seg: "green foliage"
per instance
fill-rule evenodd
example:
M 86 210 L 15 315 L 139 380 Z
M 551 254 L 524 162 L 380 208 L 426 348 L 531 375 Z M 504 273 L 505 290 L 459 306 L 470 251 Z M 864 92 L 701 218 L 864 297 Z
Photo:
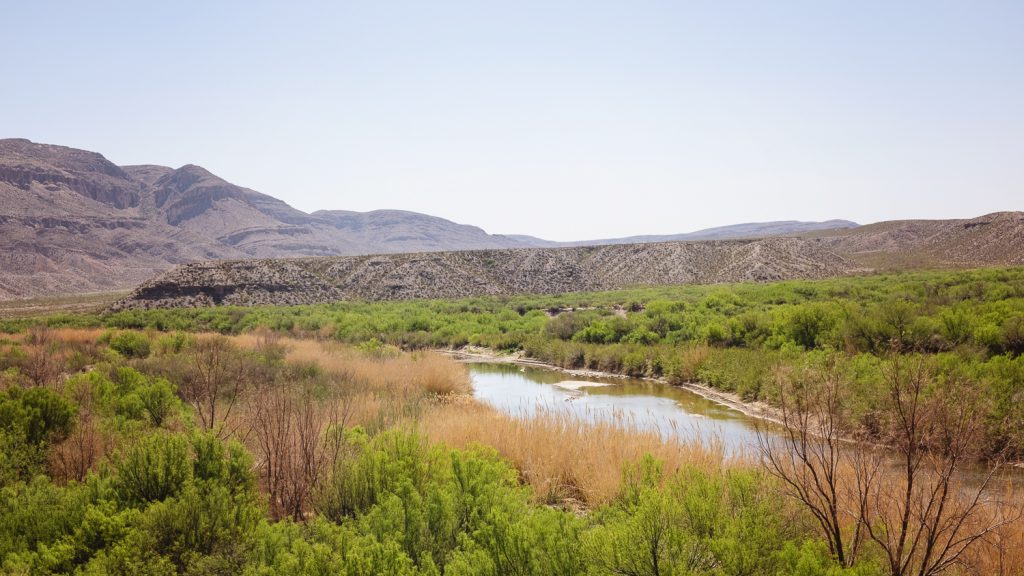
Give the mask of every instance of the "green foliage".
M 317 507 L 324 517 L 372 536 L 386 550 L 399 550 L 421 574 L 440 570 L 453 574 L 480 573 L 552 573 L 578 573 L 582 561 L 568 539 L 576 534 L 580 526 L 570 514 L 530 507 L 528 493 L 516 483 L 516 472 L 489 450 L 452 451 L 441 447 L 428 447 L 418 435 L 400 431 L 387 431 L 371 439 L 356 429 L 346 436 L 348 455 L 339 464 Z
M 131 331 L 124 331 L 112 337 L 109 344 L 110 348 L 122 355 L 128 358 L 147 358 L 150 354 L 150 340 L 146 335 L 139 332 Z
M 41 475 L 29 483 L 17 483 L 0 490 L 0 569 L 4 573 L 71 573 L 77 566 L 83 574 L 209 574 L 240 573 L 247 561 L 251 535 L 265 514 L 256 491 L 251 458 L 239 444 L 225 445 L 211 436 L 157 432 L 143 438 L 114 463 L 108 474 L 93 475 L 84 483 L 59 487 Z
M 49 441 L 59 441 L 69 434 L 74 424 L 75 409 L 67 399 L 47 389 L 41 388 L 11 388 L 0 399 L 0 428 L 11 431 L 23 433 L 26 441 L 31 444 L 39 444 Z
M 620 499 L 585 516 L 532 503 L 527 489 L 518 485 L 517 472 L 488 449 L 453 450 L 427 444 L 416 433 L 393 429 L 371 437 L 354 428 L 345 433 L 343 455 L 320 502 L 322 513 L 306 523 L 268 522 L 256 491 L 252 459 L 240 444 L 224 444 L 209 434 L 154 432 L 141 438 L 104 473 L 92 476 L 83 484 L 56 485 L 43 476 L 0 489 L 0 569 L 6 573 L 303 575 L 310 574 L 455 574 L 838 574 L 822 547 L 809 540 L 810 535 L 787 523 L 769 483 L 753 470 L 713 473 L 685 470 L 665 478 L 658 462 L 648 457 L 623 471 L 624 487 Z
M 787 333 L 793 342 L 807 349 L 812 349 L 827 344 L 830 340 L 830 332 L 836 327 L 837 319 L 830 308 L 822 304 L 800 306 L 796 309 L 790 318 Z
M 803 544 L 801 532 L 785 522 L 778 512 L 777 495 L 765 489 L 765 479 L 758 472 L 746 470 L 732 471 L 712 475 L 698 470 L 683 470 L 669 478 L 663 478 L 658 463 L 648 458 L 625 470 L 624 493 L 617 503 L 595 511 L 594 526 L 582 535 L 582 544 L 593 574 L 680 575 L 716 575 L 749 574 L 775 575 L 836 573 L 826 550 L 818 546 Z
M 853 570 L 839 570 L 798 511 L 788 508 L 769 479 L 752 470 L 665 472 L 649 457 L 623 470 L 623 490 L 615 502 L 580 514 L 533 504 L 516 471 L 487 449 L 454 450 L 428 444 L 414 432 L 393 429 L 371 436 L 359 429 L 329 431 L 343 436 L 336 462 L 315 496 L 316 517 L 302 523 L 268 521 L 257 488 L 253 460 L 243 446 L 196 432 L 173 384 L 187 377 L 194 339 L 181 331 L 243 332 L 261 327 L 299 334 L 313 334 L 359 345 L 366 355 L 383 358 L 411 348 L 475 345 L 515 351 L 561 366 L 705 383 L 752 400 L 774 400 L 776 372 L 833 362 L 849 384 L 851 413 L 870 434 L 883 371 L 881 357 L 891 353 L 926 354 L 938 369 L 937 382 L 973 381 L 978 396 L 988 399 L 986 448 L 1024 456 L 1024 268 L 884 275 L 817 281 L 654 288 L 602 293 L 404 302 L 347 302 L 314 306 L 158 310 L 52 317 L 44 322 L 52 326 L 103 326 L 118 330 L 92 349 L 52 349 L 69 357 L 64 373 L 73 373 L 60 390 L 21 387 L 34 360 L 21 343 L 0 346 L 3 391 L 0 395 L 0 572 L 18 574 L 500 574 L 879 575 L 870 560 Z M 54 445 L 87 429 L 117 446 L 109 459 L 103 451 L 82 483 L 57 484 L 45 475 Z M 281 359 L 275 355 L 237 354 L 249 373 L 269 375 Z M 315 365 L 280 372 L 286 380 L 318 377 Z M 36 321 L 1 322 L 1 330 L 22 330 Z M 150 338 L 139 328 L 168 332 Z
M 76 410 L 72 403 L 59 394 L 44 388 L 23 388 L 15 386 L 0 394 L 0 487 L 18 479 L 27 479 L 42 471 L 46 461 L 49 445 L 62 440 L 70 434 L 74 427 Z
M 144 374 L 133 368 L 122 366 L 100 369 L 71 377 L 66 387 L 75 395 L 89 398 L 92 407 L 99 415 L 112 421 L 112 426 L 126 432 L 134 431 L 146 426 L 163 427 L 174 416 L 181 413 L 184 408 L 177 396 L 175 386 L 163 378 Z
M 134 506 L 163 500 L 177 495 L 192 478 L 193 472 L 190 451 L 190 444 L 184 436 L 161 433 L 156 433 L 143 438 L 129 448 L 116 462 L 114 468 L 114 486 L 120 500 L 125 506 Z
M 83 523 L 90 496 L 85 486 L 59 487 L 43 476 L 37 476 L 29 482 L 20 482 L 0 489 L 0 560 L 14 554 L 23 554 L 33 551 L 41 544 L 47 545 L 72 532 Z M 0 562 L 0 573 L 5 567 Z
M 395 346 L 385 344 L 376 338 L 371 338 L 365 342 L 358 344 L 356 349 L 371 357 L 380 359 L 395 358 L 400 354 L 400 349 Z

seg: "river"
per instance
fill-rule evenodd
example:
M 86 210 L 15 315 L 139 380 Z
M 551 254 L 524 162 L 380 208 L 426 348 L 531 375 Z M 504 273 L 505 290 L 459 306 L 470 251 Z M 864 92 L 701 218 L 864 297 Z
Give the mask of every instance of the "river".
M 467 362 L 476 398 L 505 412 L 516 416 L 529 417 L 539 410 L 561 410 L 590 421 L 603 419 L 630 423 L 638 428 L 657 431 L 664 437 L 687 440 L 721 441 L 727 454 L 752 453 L 757 449 L 756 425 L 764 422 L 685 389 L 647 380 L 576 376 L 552 369 L 505 363 Z M 996 476 L 1001 480 L 1024 486 L 1024 470 L 1018 467 L 1005 467 Z M 963 470 L 969 482 L 983 478 L 987 469 L 980 466 L 969 466 Z
M 755 419 L 742 413 L 687 390 L 660 383 L 637 379 L 580 377 L 549 369 L 505 363 L 468 363 L 476 398 L 507 413 L 528 418 L 539 410 L 561 410 L 590 421 L 603 419 L 629 422 L 641 429 L 657 431 L 667 438 L 720 440 L 728 453 L 756 449 Z

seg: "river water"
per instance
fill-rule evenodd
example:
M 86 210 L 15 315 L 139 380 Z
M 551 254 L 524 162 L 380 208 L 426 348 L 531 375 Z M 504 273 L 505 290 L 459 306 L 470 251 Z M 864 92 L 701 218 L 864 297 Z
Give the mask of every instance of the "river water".
M 746 451 L 756 449 L 755 419 L 690 391 L 660 383 L 634 379 L 582 377 L 569 375 L 556 370 L 500 363 L 471 363 L 467 365 L 471 375 L 476 398 L 512 415 L 529 417 L 541 410 L 565 411 L 588 421 L 607 420 L 630 423 L 641 429 L 656 431 L 668 438 L 715 440 L 722 442 L 727 452 Z
M 638 428 L 657 431 L 664 437 L 686 440 L 721 441 L 727 454 L 755 453 L 757 449 L 756 419 L 685 389 L 646 380 L 573 376 L 557 370 L 504 363 L 467 363 L 476 398 L 512 415 L 529 418 L 541 410 L 560 410 L 589 421 L 606 420 L 634 425 Z M 997 478 L 1024 488 L 1024 470 L 1016 467 L 1005 467 L 998 473 Z M 969 484 L 982 480 L 988 468 L 971 466 L 964 470 Z

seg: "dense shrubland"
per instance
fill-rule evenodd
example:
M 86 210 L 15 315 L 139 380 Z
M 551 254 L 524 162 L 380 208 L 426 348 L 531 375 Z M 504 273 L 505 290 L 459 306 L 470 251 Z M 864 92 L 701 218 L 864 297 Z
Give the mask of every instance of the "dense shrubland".
M 358 347 L 281 338 L 266 331 L 240 337 L 196 334 L 60 329 L 9 336 L 1 345 L 4 377 L 0 416 L 0 572 L 12 574 L 737 574 L 833 574 L 835 565 L 797 506 L 780 504 L 772 482 L 746 462 L 728 462 L 714 447 L 684 446 L 626 427 L 587 425 L 552 416 L 531 423 L 500 415 L 461 396 L 469 387 L 464 367 L 430 353 L 407 353 L 373 340 Z M 51 374 L 38 384 L 29 376 L 32 364 L 45 355 L 53 360 Z
M 1024 269 L 906 274 L 808 282 L 667 288 L 556 296 L 239 309 L 162 310 L 7 321 L 0 342 L 0 572 L 16 574 L 801 574 L 927 574 L 924 554 L 887 548 L 903 511 L 918 517 L 906 525 L 928 533 L 930 513 L 917 507 L 930 486 L 946 491 L 940 518 L 955 518 L 967 491 L 959 482 L 966 459 L 987 461 L 1021 457 L 1024 444 Z M 464 368 L 424 349 L 466 345 L 517 352 L 565 367 L 598 369 L 677 382 L 696 381 L 789 410 L 831 423 L 837 447 L 850 437 L 914 454 L 914 505 L 902 507 L 884 488 L 906 488 L 906 479 L 890 466 L 858 467 L 862 452 L 844 452 L 831 469 L 821 458 L 764 468 L 710 445 L 682 444 L 622 424 L 585 424 L 551 412 L 526 421 L 500 414 L 465 397 L 469 384 Z M 1020 498 L 1007 487 L 970 510 L 959 533 L 985 532 L 944 568 L 948 573 L 1023 574 L 1024 530 L 1013 506 Z M 834 530 L 844 538 L 838 546 L 789 480 L 826 470 L 833 471 L 838 493 Z M 921 436 L 899 436 L 899 414 L 909 398 L 923 406 Z M 914 366 L 916 397 L 890 377 L 894 365 Z M 864 491 L 875 503 L 857 508 L 854 487 L 865 469 L 875 475 Z M 957 460 L 947 479 L 935 472 L 954 456 Z
M 126 312 L 97 316 L 59 316 L 46 319 L 51 326 L 102 326 L 125 329 L 211 331 L 237 335 L 263 326 L 277 332 L 331 339 L 354 344 L 374 342 L 410 349 L 474 345 L 524 354 L 565 368 L 586 368 L 638 376 L 661 377 L 671 382 L 698 381 L 748 400 L 777 400 L 775 371 L 781 366 L 797 366 L 829 356 L 838 357 L 853 387 L 864 392 L 865 408 L 884 357 L 903 354 L 923 355 L 933 366 L 940 379 L 971 380 L 980 393 L 993 399 L 986 418 L 993 423 L 984 440 L 994 452 L 1008 447 L 1016 458 L 1024 458 L 1024 361 L 1024 268 L 922 272 L 810 281 L 639 289 L 618 292 L 414 302 L 350 302 L 313 306 L 158 310 Z M 28 319 L 3 323 L 9 331 L 25 327 Z M 117 343 L 130 349 L 131 341 Z

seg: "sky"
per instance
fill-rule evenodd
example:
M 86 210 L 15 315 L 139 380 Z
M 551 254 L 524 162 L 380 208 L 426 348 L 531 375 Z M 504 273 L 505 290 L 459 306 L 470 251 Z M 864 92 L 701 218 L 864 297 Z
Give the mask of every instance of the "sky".
M 675 233 L 740 222 L 845 218 L 865 223 L 887 219 L 972 217 L 999 210 L 1024 210 L 1024 2 L 1016 1 L 627 1 L 312 2 L 208 1 L 143 2 L 2 0 L 3 33 L 0 37 L 0 135 L 98 151 L 117 164 L 200 165 L 234 183 L 273 195 L 304 211 L 402 209 L 432 214 L 497 233 L 517 233 L 562 240 Z

